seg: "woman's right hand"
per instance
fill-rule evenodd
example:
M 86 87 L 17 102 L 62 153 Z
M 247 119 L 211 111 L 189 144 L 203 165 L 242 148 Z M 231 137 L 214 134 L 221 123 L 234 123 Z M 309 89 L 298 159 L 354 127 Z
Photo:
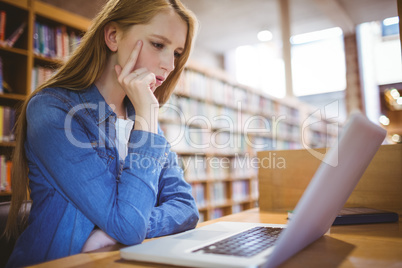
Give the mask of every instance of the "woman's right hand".
M 154 74 L 145 68 L 134 69 L 142 47 L 142 41 L 138 41 L 124 67 L 117 65 L 115 67 L 118 81 L 133 105 L 136 113 L 135 124 L 134 129 L 147 131 L 157 133 L 158 113 L 159 104 L 152 90 L 155 88 L 156 78 Z

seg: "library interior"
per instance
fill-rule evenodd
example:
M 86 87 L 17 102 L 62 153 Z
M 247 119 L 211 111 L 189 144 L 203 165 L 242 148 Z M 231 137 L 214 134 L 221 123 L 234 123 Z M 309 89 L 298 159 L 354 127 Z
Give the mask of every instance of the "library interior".
M 336 145 L 350 114 L 358 110 L 372 123 L 386 130 L 387 134 L 379 149 L 347 201 L 344 207 L 362 207 L 402 214 L 402 91 L 401 28 L 398 14 L 402 14 L 402 0 L 181 0 L 197 17 L 199 25 L 192 53 L 171 97 L 158 111 L 159 124 L 184 173 L 184 179 L 189 183 L 199 214 L 198 228 L 218 221 L 236 221 L 287 224 L 288 212 L 294 209 L 329 148 Z M 39 86 L 51 77 L 76 49 L 95 16 L 108 0 L 0 0 L 0 215 L 0 226 L 3 233 L 12 194 L 12 156 L 16 146 L 14 126 L 22 103 Z M 283 263 L 283 267 L 402 267 L 402 225 L 398 219 L 392 222 L 334 226 L 322 237 Z M 113 246 L 39 264 L 38 267 L 113 266 L 155 267 L 150 264 L 122 260 L 119 251 L 122 245 Z M 0 248 L 3 266 L 10 253 L 10 242 L 2 236 Z

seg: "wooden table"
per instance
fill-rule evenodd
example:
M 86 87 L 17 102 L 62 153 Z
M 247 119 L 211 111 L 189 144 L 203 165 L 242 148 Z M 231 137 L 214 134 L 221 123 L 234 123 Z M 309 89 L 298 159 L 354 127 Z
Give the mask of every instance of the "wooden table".
M 328 233 L 307 247 L 284 263 L 281 267 L 394 267 L 402 267 L 402 220 L 397 223 L 371 224 L 361 225 L 336 226 L 332 227 Z M 125 261 L 120 258 L 118 247 L 114 246 L 90 253 L 79 254 L 41 264 L 33 267 L 128 267 L 168 267 L 168 265 L 162 265 L 138 262 Z M 257 208 L 217 219 L 201 223 L 197 226 L 199 227 L 219 221 L 235 221 L 248 222 L 277 223 L 281 224 L 286 223 L 287 214 L 283 213 L 275 213 L 261 212 Z

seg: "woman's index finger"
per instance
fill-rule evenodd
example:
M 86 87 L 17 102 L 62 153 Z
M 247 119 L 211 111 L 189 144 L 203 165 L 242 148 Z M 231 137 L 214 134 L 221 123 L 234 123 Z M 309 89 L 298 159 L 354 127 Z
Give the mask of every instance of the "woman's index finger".
M 138 58 L 138 56 L 141 50 L 142 46 L 142 41 L 137 41 L 136 45 L 133 50 L 130 56 L 125 65 L 122 69 L 120 75 L 124 77 L 132 72 L 134 68 Z

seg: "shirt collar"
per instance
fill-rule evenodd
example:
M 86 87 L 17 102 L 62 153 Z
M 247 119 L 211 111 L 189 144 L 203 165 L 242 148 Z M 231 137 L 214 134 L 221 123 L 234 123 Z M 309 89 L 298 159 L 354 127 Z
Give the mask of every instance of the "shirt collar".
M 116 115 L 100 93 L 98 89 L 94 83 L 89 88 L 79 91 L 80 97 L 84 106 L 88 112 L 92 116 L 96 119 L 97 123 L 100 124 L 104 122 L 108 117 L 113 116 L 116 118 Z M 124 101 L 127 109 L 128 118 L 135 122 L 135 111 L 133 106 L 127 96 Z
M 96 86 L 94 83 L 89 88 L 78 91 L 83 104 L 89 114 L 96 119 L 97 123 L 100 124 L 106 120 L 110 116 L 115 114 L 109 105 L 108 105 Z

